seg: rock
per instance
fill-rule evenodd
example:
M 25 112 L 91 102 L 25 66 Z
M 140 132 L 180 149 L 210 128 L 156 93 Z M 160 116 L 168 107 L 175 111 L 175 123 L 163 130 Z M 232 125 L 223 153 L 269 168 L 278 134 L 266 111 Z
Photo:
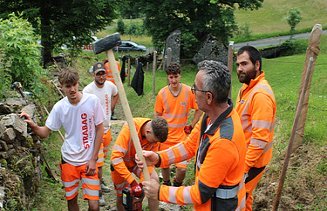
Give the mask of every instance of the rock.
M 0 103 L 0 115 L 12 113 L 12 109 L 7 105 L 2 103 Z
M 10 127 L 13 128 L 18 139 L 19 138 L 20 140 L 23 139 L 19 137 L 24 136 L 24 140 L 26 139 L 27 133 L 27 123 L 25 123 L 17 114 L 13 114 L 13 113 L 6 116 L 1 119 L 0 124 L 2 124 L 8 128 Z
M 3 151 L 7 151 L 8 149 L 8 147 L 5 141 L 0 140 L 0 150 Z
M 16 135 L 13 128 L 7 128 L 4 132 L 2 137 L 6 142 L 6 143 L 10 144 L 8 143 L 14 143 L 14 141 L 16 137 Z
M 227 67 L 228 52 L 228 48 L 221 42 L 211 35 L 209 35 L 199 51 L 198 52 L 193 58 L 193 60 L 196 64 L 204 60 L 210 60 L 219 61 L 226 65 Z

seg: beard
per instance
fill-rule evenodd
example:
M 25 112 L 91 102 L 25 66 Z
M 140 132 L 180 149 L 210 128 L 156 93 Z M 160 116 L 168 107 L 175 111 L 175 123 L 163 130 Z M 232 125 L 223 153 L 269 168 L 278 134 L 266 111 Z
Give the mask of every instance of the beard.
M 257 74 L 254 68 L 253 70 L 247 73 L 242 72 L 237 74 L 238 78 L 241 83 L 249 84 L 251 80 L 251 79 L 255 79 Z
M 95 80 L 95 83 L 98 85 L 102 86 L 105 82 L 107 80 L 103 80 L 103 82 L 102 82 L 98 80 Z

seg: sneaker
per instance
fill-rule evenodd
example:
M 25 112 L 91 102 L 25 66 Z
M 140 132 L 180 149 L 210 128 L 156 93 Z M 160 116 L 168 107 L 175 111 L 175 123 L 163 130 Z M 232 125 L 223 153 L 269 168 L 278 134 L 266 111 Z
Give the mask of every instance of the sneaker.
M 101 181 L 101 190 L 105 193 L 109 193 L 110 192 L 110 188 L 108 187 L 104 181 Z
M 111 120 L 118 120 L 117 117 L 116 117 L 112 115 L 111 118 Z
M 103 195 L 101 195 L 99 199 L 99 206 L 105 206 L 106 204 L 105 200 Z

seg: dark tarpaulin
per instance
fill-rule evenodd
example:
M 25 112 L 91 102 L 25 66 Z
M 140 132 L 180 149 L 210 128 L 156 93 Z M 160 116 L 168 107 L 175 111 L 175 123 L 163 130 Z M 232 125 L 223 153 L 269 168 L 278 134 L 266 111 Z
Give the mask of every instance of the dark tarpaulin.
M 138 95 L 138 96 L 143 95 L 144 80 L 144 76 L 143 65 L 140 61 L 137 66 L 136 71 L 133 77 L 131 84 L 132 87 Z

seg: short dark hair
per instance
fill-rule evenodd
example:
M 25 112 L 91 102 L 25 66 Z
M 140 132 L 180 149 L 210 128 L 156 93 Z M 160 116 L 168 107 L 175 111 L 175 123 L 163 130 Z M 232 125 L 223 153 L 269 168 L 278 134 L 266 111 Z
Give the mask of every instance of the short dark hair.
M 222 103 L 227 102 L 230 88 L 231 86 L 231 76 L 227 66 L 220 62 L 211 60 L 205 60 L 199 63 L 198 64 L 198 70 L 200 71 L 204 71 L 203 85 L 202 89 L 208 91 L 210 91 L 213 95 L 214 101 L 218 104 Z
M 76 84 L 79 80 L 79 76 L 78 72 L 74 69 L 70 67 L 68 67 L 60 71 L 60 72 L 58 76 L 59 83 L 62 85 L 66 84 L 68 85 L 72 85 Z
M 168 124 L 166 120 L 164 118 L 160 117 L 155 117 L 151 122 L 151 126 L 154 136 L 160 141 L 158 142 L 162 142 L 166 141 L 168 134 Z
M 167 68 L 166 71 L 167 75 L 173 74 L 174 75 L 180 74 L 181 73 L 181 69 L 179 64 L 175 63 L 171 63 Z
M 260 66 L 259 69 L 261 72 L 262 68 L 262 59 L 261 54 L 255 47 L 251 46 L 244 46 L 242 47 L 238 50 L 237 55 L 238 56 L 243 53 L 246 52 L 248 53 L 250 59 L 253 64 L 254 66 L 257 60 L 258 61 L 259 61 Z

